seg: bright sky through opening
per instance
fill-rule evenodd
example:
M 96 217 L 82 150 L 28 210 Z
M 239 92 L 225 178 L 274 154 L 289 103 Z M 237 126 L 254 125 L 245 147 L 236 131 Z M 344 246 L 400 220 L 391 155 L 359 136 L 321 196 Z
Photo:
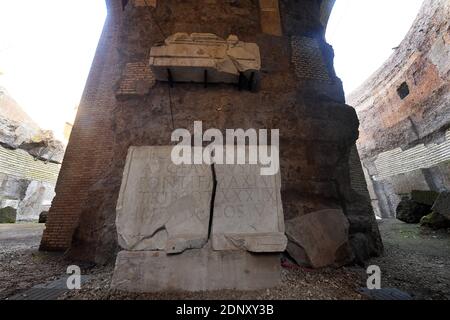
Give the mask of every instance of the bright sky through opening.
M 409 30 L 421 7 L 423 0 L 336 0 L 329 23 L 326 36 L 329 43 L 335 48 L 335 68 L 338 76 L 342 79 L 346 96 L 360 85 L 386 61 L 394 51 L 392 50 L 399 45 Z

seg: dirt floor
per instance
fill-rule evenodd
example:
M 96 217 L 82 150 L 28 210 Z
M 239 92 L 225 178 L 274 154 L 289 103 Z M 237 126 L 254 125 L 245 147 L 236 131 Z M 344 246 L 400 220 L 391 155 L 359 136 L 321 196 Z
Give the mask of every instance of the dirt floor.
M 382 286 L 387 287 L 395 287 L 411 294 L 415 299 L 450 299 L 450 229 L 436 231 L 416 225 L 406 224 L 397 220 L 383 220 L 380 224 L 380 228 L 385 248 L 384 256 L 373 259 L 368 262 L 373 265 L 378 265 L 382 271 Z
M 0 224 L 0 300 L 1 300 L 39 284 L 45 283 L 60 278 L 65 269 L 65 262 L 61 254 L 54 254 L 39 252 L 38 249 L 41 236 L 45 226 L 41 224 Z
M 379 223 L 385 246 L 385 254 L 381 257 L 372 259 L 367 265 L 378 265 L 382 271 L 382 288 L 397 288 L 408 293 L 416 299 L 450 299 L 450 230 L 433 231 L 414 225 L 408 225 L 395 220 L 384 220 Z M 360 267 L 347 267 L 339 269 L 309 270 L 285 262 L 282 274 L 283 281 L 280 287 L 268 290 L 248 292 L 225 291 L 198 293 L 132 294 L 114 291 L 109 289 L 113 266 L 99 267 L 80 264 L 83 274 L 94 276 L 82 289 L 65 295 L 61 299 L 328 299 L 366 299 L 357 291 L 366 284 L 365 269 Z M 44 283 L 64 276 L 66 267 L 75 263 L 66 259 L 63 254 L 51 254 L 39 252 L 38 246 L 43 227 L 37 224 L 24 224 L 20 225 L 0 225 L 0 300 L 9 297 L 35 285 Z

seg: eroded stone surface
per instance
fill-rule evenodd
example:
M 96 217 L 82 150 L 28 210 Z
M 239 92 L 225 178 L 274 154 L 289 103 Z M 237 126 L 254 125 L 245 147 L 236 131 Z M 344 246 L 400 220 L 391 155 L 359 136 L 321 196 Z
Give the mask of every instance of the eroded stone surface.
M 349 223 L 342 210 L 329 209 L 315 212 L 287 221 L 286 222 L 286 232 L 290 242 L 287 250 L 292 257 L 300 264 L 306 264 L 316 268 L 346 264 L 352 258 L 349 243 Z
M 171 156 L 172 147 L 130 147 L 127 159 L 127 163 L 124 171 L 123 180 L 117 207 L 117 218 L 116 222 L 120 246 L 124 249 L 133 251 L 148 250 L 164 250 L 168 253 L 178 253 L 190 248 L 201 248 L 207 243 L 210 217 L 210 207 L 213 188 L 213 179 L 211 167 L 207 165 L 186 165 L 177 166 L 172 163 Z
M 213 167 L 208 165 L 174 165 L 171 159 L 172 146 L 162 147 L 131 147 L 129 151 L 117 208 L 117 227 L 120 245 L 124 250 L 117 257 L 113 280 L 113 287 L 120 290 L 143 292 L 169 291 L 173 290 L 196 291 L 228 289 L 251 290 L 274 287 L 280 283 L 280 264 L 278 252 L 284 252 L 287 242 L 284 232 L 284 224 L 280 190 L 280 175 L 262 176 L 260 165 L 217 165 Z M 212 202 L 212 244 L 208 242 Z M 217 184 L 214 202 L 213 195 L 215 180 Z
M 251 252 L 283 252 L 287 244 L 287 240 L 284 234 L 285 230 L 280 188 L 280 174 L 269 176 L 262 176 L 259 165 L 215 165 L 215 170 L 217 182 L 217 187 L 214 205 L 214 213 L 212 233 L 212 241 L 214 250 L 247 250 Z
M 17 216 L 17 221 L 37 221 L 41 212 L 45 210 L 48 210 L 50 206 L 55 195 L 54 186 L 49 183 L 38 181 L 31 181 L 27 188 L 26 193 L 24 197 L 18 205 Z
M 112 284 L 113 289 L 135 292 L 186 291 L 202 291 L 227 289 L 246 290 L 253 290 L 269 288 L 277 286 L 281 280 L 280 259 L 279 254 L 256 255 L 243 251 L 234 251 L 222 252 L 214 251 L 208 248 L 185 251 L 183 254 L 169 255 L 163 252 L 156 252 L 152 251 L 138 252 L 123 251 L 118 254 Z

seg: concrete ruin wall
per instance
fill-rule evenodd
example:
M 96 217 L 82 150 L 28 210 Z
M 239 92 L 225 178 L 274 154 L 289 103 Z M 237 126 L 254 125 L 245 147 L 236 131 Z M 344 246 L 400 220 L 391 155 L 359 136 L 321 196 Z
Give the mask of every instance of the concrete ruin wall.
M 282 191 L 285 219 L 291 219 L 324 209 L 342 209 L 349 220 L 352 246 L 358 257 L 379 254 L 382 246 L 375 220 L 364 186 L 361 164 L 349 155 L 358 137 L 358 120 L 354 109 L 344 104 L 344 97 L 341 83 L 334 73 L 332 48 L 324 41 L 324 27 L 320 21 L 325 17 L 321 0 L 281 0 L 276 11 L 276 1 L 242 1 L 195 0 L 137 1 L 108 0 L 108 16 L 71 136 L 56 190 L 56 196 L 41 244 L 42 250 L 65 250 L 70 248 L 73 256 L 91 261 L 104 262 L 114 258 L 117 251 L 117 235 L 115 227 L 116 205 L 129 146 L 158 146 L 171 145 L 171 132 L 177 128 L 186 128 L 192 132 L 194 121 L 203 121 L 204 130 L 211 128 L 256 128 L 280 128 Z M 233 85 L 211 85 L 205 89 L 202 84 L 176 83 L 173 89 L 167 83 L 155 82 L 147 67 L 150 48 L 176 32 L 209 32 L 224 38 L 235 33 L 242 41 L 258 43 L 262 57 L 262 70 L 257 92 L 240 91 Z M 350 167 L 357 173 L 352 180 Z
M 41 212 L 49 210 L 54 195 L 54 191 L 64 151 L 62 144 L 54 140 L 50 132 L 43 132 L 9 95 L 5 89 L 0 88 L 0 209 L 10 207 L 17 211 L 16 220 L 21 221 L 37 221 Z
M 406 37 L 387 62 L 357 90 L 349 96 L 348 102 L 356 108 L 361 124 L 358 147 L 369 184 L 373 205 L 378 215 L 385 217 L 394 217 L 396 208 L 402 195 L 414 190 L 430 190 L 441 191 L 450 190 L 450 3 L 445 0 L 426 0 L 423 5 L 418 16 Z

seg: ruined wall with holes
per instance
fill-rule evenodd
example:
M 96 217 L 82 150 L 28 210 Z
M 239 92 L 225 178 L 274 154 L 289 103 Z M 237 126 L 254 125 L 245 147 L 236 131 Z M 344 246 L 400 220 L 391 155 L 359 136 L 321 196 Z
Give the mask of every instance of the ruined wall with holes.
M 381 253 L 382 246 L 375 220 L 364 186 L 361 166 L 357 160 L 357 154 L 350 155 L 358 136 L 358 121 L 354 109 L 345 105 L 341 82 L 334 73 L 332 48 L 324 41 L 324 27 L 321 22 L 325 15 L 322 0 L 295 0 L 266 1 L 238 0 L 134 1 L 108 0 L 109 14 L 69 143 L 56 190 L 57 193 L 40 247 L 45 250 L 69 250 L 74 257 L 102 262 L 115 257 L 117 246 L 117 236 L 115 228 L 116 205 L 128 148 L 132 146 L 144 146 L 171 145 L 171 133 L 176 128 L 185 128 L 192 132 L 194 121 L 203 121 L 203 129 L 215 128 L 222 129 L 280 129 L 282 192 L 285 217 L 289 219 L 327 208 L 343 208 L 349 220 L 352 246 L 366 256 Z M 172 89 L 167 83 L 155 81 L 148 66 L 150 48 L 177 32 L 198 33 L 213 33 L 223 38 L 235 33 L 242 41 L 258 43 L 261 52 L 262 66 L 258 87 L 254 92 L 239 89 L 234 84 L 210 84 L 206 89 L 202 84 L 176 83 Z M 351 179 L 350 172 L 356 172 L 355 178 Z
M 51 133 L 40 129 L 38 125 L 25 113 L 14 99 L 10 96 L 5 88 L 0 87 L 0 210 L 9 207 L 16 211 L 16 221 L 37 221 L 41 212 L 48 210 L 54 195 L 54 190 L 64 152 L 63 145 L 54 139 Z
M 402 194 L 406 194 L 415 189 L 440 191 L 450 189 L 450 3 L 445 0 L 426 0 L 406 37 L 387 62 L 365 83 L 348 97 L 348 102 L 356 108 L 361 124 L 358 146 L 370 187 L 372 201 L 377 212 L 384 217 L 393 217 Z

